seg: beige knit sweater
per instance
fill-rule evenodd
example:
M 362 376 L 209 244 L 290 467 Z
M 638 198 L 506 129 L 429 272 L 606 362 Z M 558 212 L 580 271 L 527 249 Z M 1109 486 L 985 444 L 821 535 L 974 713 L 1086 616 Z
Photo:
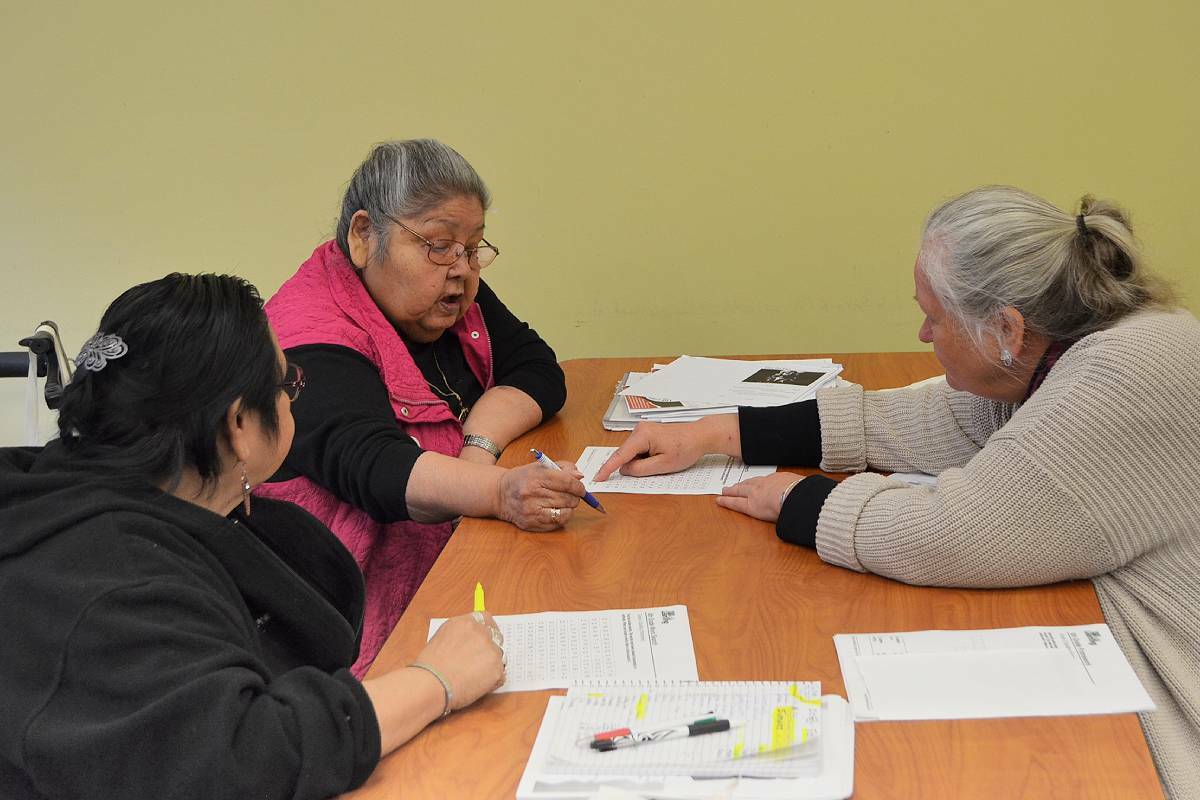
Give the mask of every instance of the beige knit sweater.
M 1083 338 L 1063 355 L 1033 397 L 1018 407 L 951 390 L 943 379 L 896 390 L 865 392 L 858 386 L 826 389 L 818 397 L 826 471 L 922 471 L 940 476 L 935 489 L 910 487 L 873 472 L 849 477 L 830 494 L 821 511 L 816 536 L 817 551 L 826 562 L 919 585 L 971 587 L 1013 587 L 1092 578 L 1108 625 L 1158 708 L 1139 717 L 1165 789 L 1172 798 L 1200 798 L 1200 324 L 1188 312 L 1141 312 L 1102 332 Z

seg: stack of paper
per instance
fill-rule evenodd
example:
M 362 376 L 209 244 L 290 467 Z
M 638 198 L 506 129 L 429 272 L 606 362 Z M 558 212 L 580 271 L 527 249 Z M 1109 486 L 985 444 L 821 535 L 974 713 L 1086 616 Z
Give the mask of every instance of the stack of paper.
M 605 682 L 573 687 L 565 697 L 552 697 L 516 795 L 519 799 L 588 797 L 605 786 L 657 798 L 758 797 L 847 798 L 853 789 L 853 725 L 846 702 L 837 696 L 821 697 L 818 682 L 747 682 L 651 683 Z M 642 731 L 660 730 L 700 716 L 725 719 L 734 724 L 728 731 L 662 740 L 604 752 L 589 747 L 594 733 L 620 728 Z
M 706 415 L 735 412 L 738 406 L 766 407 L 798 402 L 815 397 L 817 390 L 834 382 L 843 368 L 829 359 L 777 361 L 747 361 L 683 356 L 637 380 L 632 372 L 618 395 L 624 398 L 628 414 L 636 419 L 658 421 L 691 421 Z
M 834 640 L 855 720 L 912 720 L 1098 714 L 1152 710 L 1154 706 L 1105 624 L 1083 626 L 835 635 Z
M 621 380 L 617 382 L 612 400 L 602 419 L 602 425 L 606 430 L 615 431 L 627 431 L 635 428 L 640 419 L 630 414 L 626 400 L 620 393 L 623 389 L 648 375 L 650 373 L 636 372 L 626 372 Z M 668 421 L 691 421 L 689 420 L 664 420 Z

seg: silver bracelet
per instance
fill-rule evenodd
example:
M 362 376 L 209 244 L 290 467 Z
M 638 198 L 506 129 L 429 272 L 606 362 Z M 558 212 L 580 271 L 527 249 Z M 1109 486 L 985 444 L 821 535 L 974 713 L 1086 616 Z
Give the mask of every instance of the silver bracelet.
M 413 662 L 408 666 L 427 671 L 435 677 L 439 682 L 444 690 L 445 700 L 444 708 L 439 718 L 444 718 L 450 714 L 452 710 L 453 692 L 449 683 L 440 672 L 430 665 L 423 662 Z
M 784 503 L 787 497 L 792 490 L 797 485 L 805 479 L 801 478 L 796 480 L 790 484 L 782 491 L 780 499 L 780 508 L 781 512 Z
M 464 436 L 463 443 L 463 447 L 473 446 L 484 450 L 493 456 L 497 459 L 501 457 L 502 449 L 498 444 L 490 439 L 484 436 L 476 434 L 468 434 Z

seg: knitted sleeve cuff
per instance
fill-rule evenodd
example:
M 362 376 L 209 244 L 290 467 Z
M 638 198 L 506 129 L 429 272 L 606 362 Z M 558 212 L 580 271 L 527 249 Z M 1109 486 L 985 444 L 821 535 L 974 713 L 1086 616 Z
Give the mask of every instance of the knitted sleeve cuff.
M 866 447 L 863 390 L 860 385 L 847 386 L 820 390 L 817 395 L 823 457 L 820 466 L 822 470 L 832 472 L 860 472 L 866 468 Z
M 821 475 L 814 475 L 803 479 L 791 489 L 781 509 L 776 526 L 777 536 L 784 541 L 810 548 L 816 548 L 815 538 L 818 520 L 825 500 L 837 485 L 836 481 Z
M 855 532 L 859 518 L 865 506 L 877 493 L 894 484 L 889 478 L 876 473 L 864 473 L 849 477 L 833 488 L 823 504 L 816 527 L 815 539 L 817 552 L 821 559 L 829 563 L 862 572 L 868 571 L 859 560 L 855 546 Z

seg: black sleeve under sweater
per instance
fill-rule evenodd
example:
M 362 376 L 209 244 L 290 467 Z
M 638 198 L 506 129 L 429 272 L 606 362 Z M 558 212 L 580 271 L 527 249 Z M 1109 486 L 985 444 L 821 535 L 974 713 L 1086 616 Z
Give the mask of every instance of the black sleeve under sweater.
M 767 408 L 740 407 L 738 412 L 740 437 L 743 460 L 748 464 L 818 467 L 822 457 L 822 443 L 818 407 L 815 399 L 802 402 Z M 815 549 L 815 534 L 820 511 L 826 499 L 837 483 L 828 477 L 816 475 L 804 479 L 789 492 L 777 520 L 776 533 L 781 540 Z
M 822 443 L 818 408 L 815 399 L 773 407 L 738 407 L 739 430 L 743 462 L 748 464 L 813 467 L 819 466 L 822 456 Z

